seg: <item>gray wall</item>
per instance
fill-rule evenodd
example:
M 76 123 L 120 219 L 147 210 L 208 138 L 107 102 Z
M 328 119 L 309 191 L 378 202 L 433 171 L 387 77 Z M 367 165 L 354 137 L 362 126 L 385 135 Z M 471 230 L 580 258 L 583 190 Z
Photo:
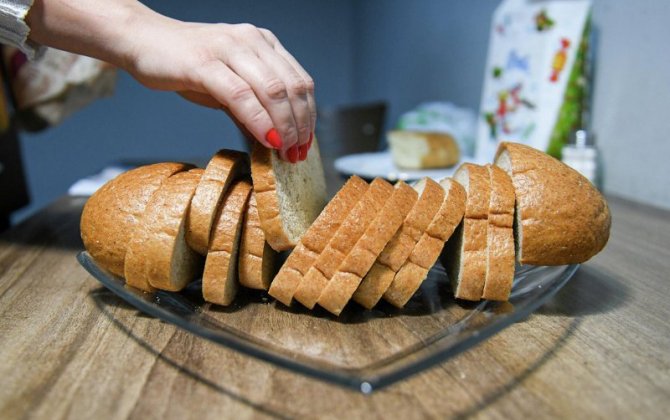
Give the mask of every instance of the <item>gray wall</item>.
M 632 2 L 624 0 L 596 0 L 593 14 L 595 25 L 599 28 L 593 126 L 601 149 L 604 162 L 606 191 L 620 196 L 670 209 L 670 166 L 667 162 L 670 155 L 670 63 L 670 0 L 645 0 Z
M 314 77 L 317 83 L 317 99 L 321 105 L 383 99 L 390 101 L 389 125 L 396 121 L 399 114 L 426 100 L 448 100 L 460 105 L 477 108 L 479 104 L 488 37 L 488 25 L 498 0 L 418 0 L 409 2 L 400 0 L 330 1 L 289 0 L 235 1 L 193 0 L 186 6 L 179 1 L 155 0 L 146 3 L 162 12 L 182 19 L 235 22 L 248 21 L 272 29 Z M 670 170 L 665 162 L 670 153 L 670 142 L 665 138 L 670 131 L 670 56 L 668 52 L 670 2 L 663 0 L 626 1 L 622 0 L 595 0 L 594 21 L 599 33 L 594 108 L 594 127 L 604 159 L 605 191 L 670 209 L 670 189 L 666 185 Z M 121 75 L 115 97 L 94 104 L 60 126 L 38 135 L 24 136 L 23 145 L 34 202 L 29 212 L 61 195 L 72 182 L 119 158 L 176 159 L 203 158 L 221 147 L 241 147 L 240 138 L 232 124 L 221 113 L 192 106 L 171 93 L 147 91 L 126 75 Z

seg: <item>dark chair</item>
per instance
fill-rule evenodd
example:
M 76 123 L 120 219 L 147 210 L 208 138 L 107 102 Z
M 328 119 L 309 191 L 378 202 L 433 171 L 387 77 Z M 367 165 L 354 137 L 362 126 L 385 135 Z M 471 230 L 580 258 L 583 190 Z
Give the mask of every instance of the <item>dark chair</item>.
M 334 167 L 334 162 L 338 157 L 354 153 L 373 152 L 378 150 L 382 138 L 387 107 L 386 102 L 376 102 L 338 107 L 319 107 L 318 112 L 316 131 L 325 171 L 328 182 L 328 191 L 332 196 L 340 187 L 343 182 L 336 182 L 341 180 Z
M 21 208 L 29 203 L 29 198 L 27 185 L 22 162 L 21 151 L 17 134 L 14 124 L 11 124 L 4 132 L 0 134 L 0 232 L 8 228 L 10 224 L 10 216 L 12 212 Z

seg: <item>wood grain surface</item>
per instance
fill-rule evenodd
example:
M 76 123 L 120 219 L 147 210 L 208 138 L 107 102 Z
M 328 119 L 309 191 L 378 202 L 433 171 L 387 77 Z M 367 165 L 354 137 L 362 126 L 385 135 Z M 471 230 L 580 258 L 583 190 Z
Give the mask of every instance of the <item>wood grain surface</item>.
M 604 251 L 585 265 L 557 296 L 533 315 L 456 358 L 371 395 L 367 396 L 295 374 L 211 343 L 137 312 L 106 290 L 80 267 L 74 257 L 82 248 L 78 233 L 78 222 L 84 199 L 65 197 L 0 237 L 0 418 L 114 418 L 319 418 L 417 418 L 474 417 L 497 418 L 668 418 L 670 402 L 670 213 L 611 198 L 613 221 L 611 240 Z

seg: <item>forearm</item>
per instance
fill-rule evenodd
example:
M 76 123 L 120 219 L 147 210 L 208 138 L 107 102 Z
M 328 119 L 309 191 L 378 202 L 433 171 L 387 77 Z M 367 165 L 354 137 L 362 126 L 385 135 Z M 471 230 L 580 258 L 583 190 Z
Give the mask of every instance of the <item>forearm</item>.
M 134 52 L 132 37 L 140 25 L 146 25 L 150 22 L 167 19 L 135 0 L 35 0 L 26 18 L 30 31 L 29 38 L 36 43 L 100 59 L 109 62 L 122 68 L 127 68 Z

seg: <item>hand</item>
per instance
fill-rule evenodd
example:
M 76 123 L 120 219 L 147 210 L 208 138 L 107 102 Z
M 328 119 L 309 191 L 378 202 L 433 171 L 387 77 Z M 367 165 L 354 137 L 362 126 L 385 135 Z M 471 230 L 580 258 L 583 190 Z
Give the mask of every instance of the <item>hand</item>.
M 186 23 L 168 19 L 163 19 L 155 24 L 145 26 L 136 34 L 127 69 L 138 81 L 151 88 L 177 91 L 186 98 L 201 105 L 224 109 L 256 139 L 267 147 L 279 149 L 281 158 L 293 162 L 305 159 L 315 125 L 316 109 L 314 98 L 314 83 L 308 74 L 268 29 L 261 29 L 249 24 L 208 24 Z
M 184 97 L 201 105 L 224 109 L 238 125 L 267 147 L 278 149 L 282 158 L 293 162 L 306 158 L 315 127 L 316 111 L 313 80 L 270 31 L 247 24 L 206 24 L 181 22 L 158 14 L 135 0 L 35 0 L 26 19 L 31 29 L 30 38 L 41 44 L 101 59 L 122 67 L 148 88 L 177 91 Z

